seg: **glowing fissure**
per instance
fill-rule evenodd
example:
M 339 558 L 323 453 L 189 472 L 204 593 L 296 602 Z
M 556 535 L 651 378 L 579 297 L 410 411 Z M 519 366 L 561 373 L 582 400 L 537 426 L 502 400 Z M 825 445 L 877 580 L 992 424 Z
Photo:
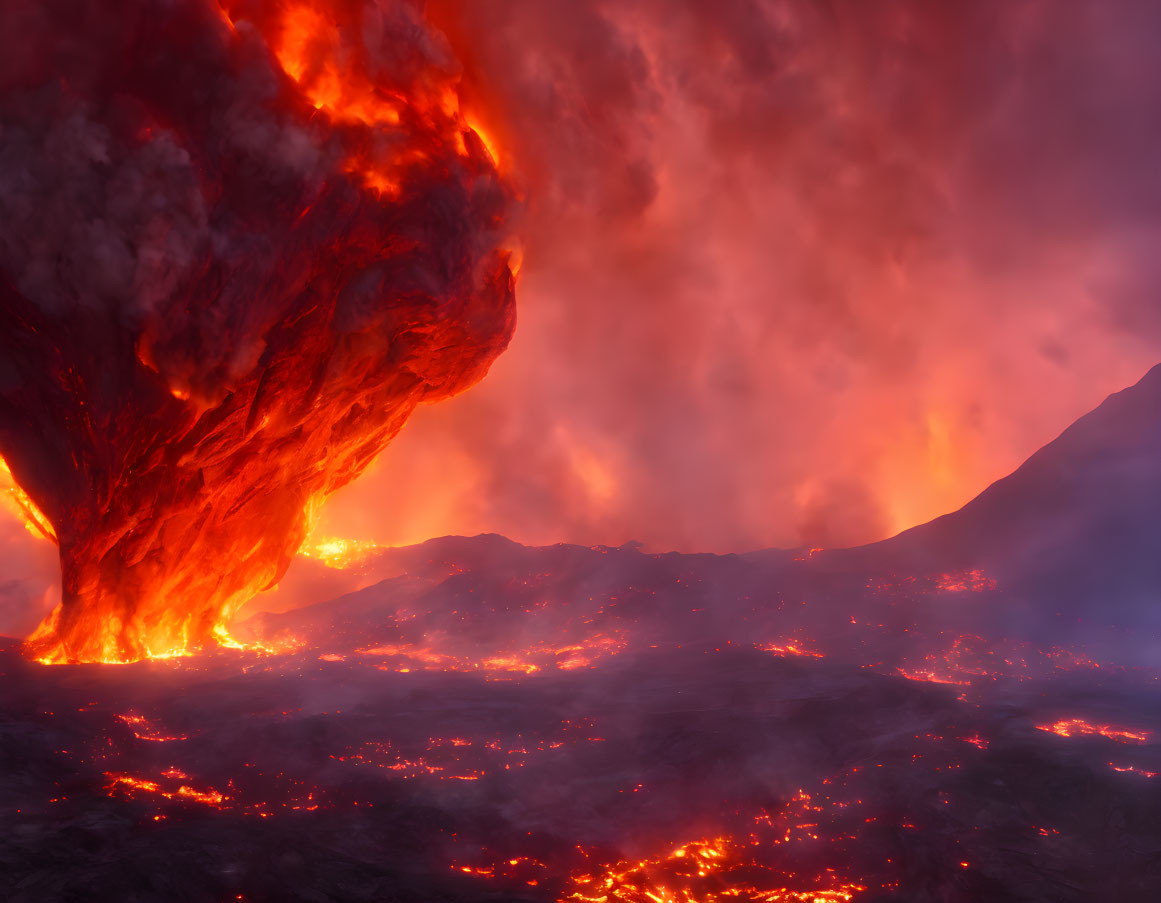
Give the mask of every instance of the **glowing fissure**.
M 847 903 L 866 888 L 860 885 L 835 881 L 832 886 L 797 889 L 777 884 L 782 876 L 755 860 L 752 848 L 725 836 L 686 843 L 661 856 L 637 861 L 620 861 L 602 873 L 578 875 L 572 878 L 568 893 L 561 900 L 588 903 L 714 903 L 741 898 L 763 903 Z M 762 884 L 743 882 L 742 874 L 754 881 L 754 873 L 766 879 Z M 732 879 L 731 872 L 740 876 Z
M 593 869 L 575 871 L 561 900 L 579 903 L 715 903 L 740 899 L 773 903 L 847 903 L 868 889 L 867 884 L 844 877 L 838 869 L 829 866 L 814 874 L 796 874 L 790 867 L 795 860 L 793 852 L 779 855 L 779 846 L 805 844 L 814 849 L 821 842 L 840 852 L 846 843 L 858 838 L 848 833 L 845 824 L 857 819 L 862 800 L 833 795 L 857 771 L 823 781 L 827 792 L 814 794 L 800 788 L 779 811 L 762 813 L 753 818 L 751 830 L 690 841 L 657 855 L 636 860 L 624 859 Z
M 1060 719 L 1054 722 L 1036 725 L 1037 729 L 1057 734 L 1064 737 L 1087 736 L 1100 736 L 1120 743 L 1146 743 L 1150 738 L 1150 732 L 1134 730 L 1107 725 L 1095 724 L 1080 718 Z
M 110 773 L 105 776 L 111 781 L 107 789 L 111 797 L 119 791 L 131 794 L 141 792 L 156 794 L 165 798 L 186 800 L 221 809 L 229 798 L 212 789 L 202 791 L 185 784 L 180 784 L 173 790 L 165 790 L 156 782 L 127 775 L 120 775 Z
M 545 669 L 571 670 L 593 666 L 599 659 L 618 654 L 628 646 L 625 637 L 597 634 L 574 643 L 558 645 L 548 642 L 537 643 L 525 649 L 509 650 L 495 650 L 492 654 L 480 653 L 470 656 L 442 651 L 431 645 L 404 643 L 368 647 L 356 650 L 359 655 L 383 660 L 380 669 L 407 673 L 414 670 L 506 672 L 533 674 Z

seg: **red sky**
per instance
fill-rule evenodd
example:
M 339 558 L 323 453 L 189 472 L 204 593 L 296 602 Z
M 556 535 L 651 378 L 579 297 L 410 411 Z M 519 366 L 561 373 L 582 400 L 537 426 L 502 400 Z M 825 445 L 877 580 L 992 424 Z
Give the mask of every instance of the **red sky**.
M 1147 5 L 1088 2 L 873 3 L 443 0 L 429 5 L 465 64 L 467 94 L 529 197 L 517 337 L 483 384 L 452 402 L 420 411 L 372 471 L 329 504 L 321 530 L 397 544 L 445 533 L 493 530 L 525 542 L 642 540 L 649 548 L 726 551 L 774 545 L 838 545 L 874 540 L 957 507 L 1161 358 L 1161 314 L 1155 296 L 1159 201 L 1161 14 Z
M 400 545 L 444 534 L 495 531 L 525 543 L 642 541 L 653 550 L 741 551 L 765 546 L 846 545 L 878 539 L 958 507 L 1115 390 L 1132 383 L 1161 358 L 1161 308 L 1157 301 L 1161 191 L 1161 13 L 1155 4 L 1090 0 L 980 0 L 972 3 L 724 0 L 676 4 L 659 0 L 441 0 L 427 4 L 465 66 L 464 100 L 526 196 L 517 336 L 483 383 L 456 399 L 420 411 L 370 471 L 328 503 L 317 532 Z M 15 608 L 42 593 L 52 563 L 22 530 L 6 521 L 0 533 Z

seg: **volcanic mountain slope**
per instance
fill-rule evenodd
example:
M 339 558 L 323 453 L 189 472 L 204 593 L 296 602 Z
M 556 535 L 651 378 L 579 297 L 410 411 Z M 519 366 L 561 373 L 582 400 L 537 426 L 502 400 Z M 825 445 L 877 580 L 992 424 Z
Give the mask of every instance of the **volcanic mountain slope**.
M 825 556 L 837 566 L 891 570 L 904 574 L 981 569 L 1005 592 L 1009 613 L 1005 623 L 1017 629 L 1050 629 L 1048 618 L 1055 620 L 1054 632 L 1070 641 L 1082 640 L 1095 629 L 1122 628 L 1111 642 L 1122 643 L 1132 636 L 1142 657 L 1161 657 L 1161 463 L 1161 364 L 1133 386 L 1115 394 L 1034 455 L 1011 475 L 998 481 L 961 509 L 878 544 Z
M 886 541 L 855 549 L 800 553 L 772 550 L 742 555 L 644 555 L 636 548 L 524 547 L 497 536 L 449 537 L 406 549 L 381 550 L 347 571 L 311 565 L 304 578 L 314 592 L 357 590 L 330 602 L 283 615 L 262 615 L 242 630 L 266 638 L 291 635 L 338 653 L 388 643 L 443 650 L 491 642 L 477 627 L 484 614 L 500 632 L 492 652 L 501 657 L 551 635 L 562 646 L 697 641 L 795 643 L 806 637 L 827 654 L 861 660 L 873 649 L 881 660 L 903 667 L 945 652 L 953 637 L 971 635 L 977 645 L 1031 644 L 1039 649 L 1069 647 L 1083 655 L 1112 656 L 1122 663 L 1157 664 L 1161 643 L 1161 392 L 1161 365 L 1130 389 L 1116 394 L 962 509 Z
M 282 630 L 336 641 L 338 621 L 352 625 L 355 612 L 392 608 L 403 593 L 449 598 L 431 591 L 435 584 L 473 601 L 496 599 L 519 616 L 519 598 L 542 591 L 562 601 L 537 615 L 541 623 L 586 600 L 599 599 L 584 628 L 649 609 L 648 599 L 659 585 L 689 601 L 691 636 L 704 637 L 708 623 L 743 632 L 771 613 L 785 612 L 787 600 L 811 603 L 801 625 L 848 640 L 841 623 L 858 610 L 896 609 L 937 629 L 959 628 L 1044 645 L 1062 643 L 1130 651 L 1136 661 L 1156 663 L 1161 620 L 1161 366 L 1157 366 L 1136 385 L 1114 395 L 962 509 L 885 541 L 854 549 L 807 552 L 768 550 L 742 555 L 642 555 L 631 545 L 616 549 L 567 546 L 527 548 L 497 536 L 448 537 L 408 548 L 381 550 L 342 570 L 300 559 L 281 592 L 301 597 L 300 585 L 315 598 L 357 593 L 286 616 L 263 615 L 249 626 L 260 633 Z M 670 610 L 655 627 L 663 632 L 682 629 Z M 921 602 L 930 590 L 943 600 L 937 610 Z M 394 582 L 373 588 L 389 576 Z M 785 629 L 787 616 L 776 614 Z

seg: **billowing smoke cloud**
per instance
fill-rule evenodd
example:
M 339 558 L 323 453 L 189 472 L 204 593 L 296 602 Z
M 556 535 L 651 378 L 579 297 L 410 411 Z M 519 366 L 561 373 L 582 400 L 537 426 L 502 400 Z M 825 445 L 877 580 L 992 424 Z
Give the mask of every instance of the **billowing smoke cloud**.
M 505 246 L 510 198 L 481 139 L 460 118 L 455 90 L 460 70 L 448 45 L 410 3 L 143 0 L 111 7 L 94 2 L 5 3 L 0 36 L 0 455 L 57 532 L 63 572 L 63 603 L 33 640 L 38 652 L 54 660 L 128 658 L 170 651 L 210 637 L 242 601 L 283 574 L 323 497 L 353 479 L 394 436 L 417 404 L 446 398 L 479 380 L 510 339 L 514 323 L 512 283 Z
M 768 545 L 839 545 L 875 539 L 957 507 L 1161 358 L 1161 306 L 1156 302 L 1161 138 L 1161 13 L 1155 4 L 992 0 L 966 3 L 763 0 L 439 0 L 428 7 L 464 62 L 474 107 L 522 177 L 529 202 L 520 332 L 486 384 L 449 405 L 424 411 L 357 488 L 336 497 L 323 515 L 329 532 L 400 544 L 450 532 L 493 530 L 526 542 L 616 543 L 635 537 L 654 549 L 737 550 Z

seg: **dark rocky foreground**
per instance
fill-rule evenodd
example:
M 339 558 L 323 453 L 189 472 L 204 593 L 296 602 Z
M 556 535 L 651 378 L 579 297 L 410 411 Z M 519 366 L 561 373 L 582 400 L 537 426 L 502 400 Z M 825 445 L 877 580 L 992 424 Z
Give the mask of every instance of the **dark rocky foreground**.
M 0 736 L 2 740 L 0 870 L 4 900 L 228 901 L 726 901 L 1154 901 L 1161 886 L 1161 776 L 1161 697 L 1158 672 L 1093 661 L 1081 652 L 953 632 L 949 627 L 1003 601 L 982 575 L 942 575 L 891 582 L 821 569 L 810 557 L 647 556 L 634 549 L 525 548 L 494 537 L 436 541 L 367 564 L 406 572 L 330 603 L 251 621 L 249 637 L 291 649 L 277 654 L 229 650 L 125 666 L 40 666 L 9 648 L 0 659 Z

